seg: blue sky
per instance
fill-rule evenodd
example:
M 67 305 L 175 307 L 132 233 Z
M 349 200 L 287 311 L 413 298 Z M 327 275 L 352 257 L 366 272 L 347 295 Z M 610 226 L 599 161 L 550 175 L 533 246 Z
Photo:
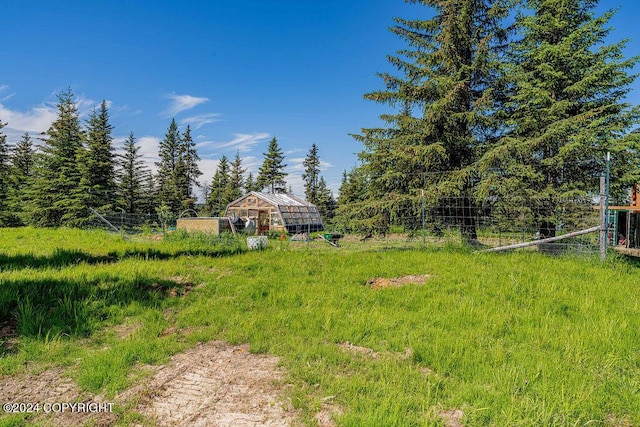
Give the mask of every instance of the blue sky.
M 118 147 L 131 131 L 138 138 L 147 161 L 151 164 L 157 155 L 157 142 L 162 139 L 173 117 L 182 129 L 190 123 L 202 161 L 203 181 L 210 182 L 220 156 L 233 157 L 238 149 L 250 171 L 257 172 L 269 139 L 275 135 L 285 153 L 289 184 L 301 195 L 301 163 L 313 143 L 318 144 L 324 177 L 336 194 L 343 170 L 355 166 L 361 146 L 348 135 L 379 124 L 378 115 L 390 111 L 385 107 L 363 99 L 363 94 L 383 87 L 375 72 L 391 70 L 385 56 L 404 46 L 388 29 L 393 17 L 430 16 L 426 8 L 407 4 L 400 0 L 343 0 L 307 1 L 303 0 L 167 1 L 44 1 L 4 0 L 0 30 L 0 120 L 9 124 L 4 130 L 12 144 L 26 131 L 36 133 L 46 130 L 55 118 L 56 94 L 69 87 L 76 93 L 83 117 L 104 98 L 108 101 Z M 609 40 L 631 39 L 624 53 L 628 56 L 640 55 L 640 33 L 636 24 L 640 11 L 640 1 L 602 0 L 598 10 L 620 7 L 610 26 L 615 28 Z M 640 105 L 640 82 L 635 83 L 628 101 Z

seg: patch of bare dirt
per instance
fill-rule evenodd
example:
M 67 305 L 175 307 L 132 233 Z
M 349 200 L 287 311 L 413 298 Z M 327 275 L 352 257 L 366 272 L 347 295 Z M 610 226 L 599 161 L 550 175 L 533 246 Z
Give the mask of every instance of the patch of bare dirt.
M 316 414 L 315 417 L 319 427 L 336 427 L 336 424 L 334 420 L 335 416 L 342 414 L 342 408 L 334 403 L 332 402 L 333 396 L 329 396 L 324 398 L 321 406 L 321 411 Z
M 131 323 L 124 323 L 116 325 L 112 329 L 118 338 L 123 340 L 128 338 L 137 332 L 142 328 L 142 324 L 139 322 L 133 322 Z
M 184 353 L 174 356 L 169 364 L 158 368 L 154 376 L 142 385 L 129 391 L 139 396 L 144 396 L 135 410 L 155 420 L 158 426 L 176 426 L 180 425 L 201 426 L 288 426 L 295 423 L 296 415 L 289 405 L 282 400 L 282 372 L 278 367 L 278 359 L 271 356 L 250 354 L 248 345 L 238 346 L 231 346 L 221 342 L 212 342 L 205 344 L 200 344 Z
M 65 376 L 61 368 L 53 368 L 38 374 L 27 374 L 0 378 L 0 402 L 38 402 L 51 404 L 69 402 L 105 402 L 128 408 L 146 417 L 145 426 L 150 421 L 155 426 L 235 426 L 239 427 L 258 426 L 287 426 L 299 424 L 297 414 L 283 396 L 287 385 L 283 383 L 283 371 L 278 366 L 278 358 L 272 356 L 251 354 L 248 345 L 232 346 L 222 342 L 203 343 L 183 353 L 175 355 L 166 365 L 140 367 L 149 370 L 151 375 L 109 401 L 105 401 L 103 397 L 81 392 L 73 380 Z M 119 414 L 106 412 L 96 413 L 65 413 L 40 414 L 29 420 L 39 425 L 64 427 L 82 425 L 106 426 L 113 425 L 117 420 Z M 322 410 L 316 417 L 321 427 L 334 426 L 333 416 L 342 410 L 332 403 L 331 396 L 322 406 Z
M 459 409 L 451 408 L 453 409 L 439 411 L 437 414 L 439 418 L 443 421 L 446 427 L 464 427 L 461 421 L 464 416 L 464 412 Z
M 336 345 L 345 351 L 355 354 L 360 354 L 370 358 L 375 359 L 383 356 L 385 357 L 396 358 L 402 360 L 406 360 L 411 358 L 413 351 L 409 348 L 406 349 L 404 353 L 398 353 L 386 351 L 381 353 L 377 352 L 370 348 L 356 345 L 353 344 L 348 341 L 340 343 Z
M 410 275 L 393 278 L 374 278 L 367 280 L 366 285 L 373 289 L 390 288 L 395 287 L 399 287 L 412 284 L 415 285 L 423 285 L 430 276 L 431 275 L 426 274 L 421 275 Z
M 45 413 L 45 404 L 52 405 L 56 404 L 82 402 L 88 403 L 93 402 L 97 403 L 106 402 L 100 397 L 81 393 L 75 383 L 69 378 L 63 376 L 60 368 L 46 370 L 39 374 L 25 374 L 0 379 L 0 403 L 21 403 L 40 404 L 40 410 L 35 417 L 38 425 L 62 426 L 63 427 L 89 424 L 97 426 L 107 426 L 113 424 L 116 420 L 116 414 L 108 412 L 81 412 L 61 411 Z M 56 411 L 56 406 L 47 407 L 49 411 Z
M 616 427 L 632 427 L 633 425 L 631 421 L 624 417 L 619 417 L 614 414 L 609 414 L 605 419 L 605 426 Z
M 18 341 L 18 327 L 17 322 L 15 318 L 11 318 L 0 325 L 0 355 L 5 351 L 10 351 L 14 348 Z
M 369 348 L 355 345 L 347 341 L 345 342 L 336 344 L 341 348 L 346 351 L 353 353 L 360 354 L 373 358 L 379 358 L 380 354 Z
M 150 290 L 158 292 L 164 296 L 173 297 L 181 297 L 186 295 L 190 293 L 196 286 L 196 285 L 187 278 L 180 276 L 175 276 L 166 279 L 177 286 L 168 286 L 167 282 L 161 283 L 155 282 L 149 286 Z

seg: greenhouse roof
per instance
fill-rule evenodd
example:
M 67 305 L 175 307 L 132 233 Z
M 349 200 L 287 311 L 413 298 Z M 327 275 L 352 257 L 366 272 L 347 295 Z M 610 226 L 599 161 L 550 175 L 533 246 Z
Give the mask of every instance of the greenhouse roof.
M 277 194 L 258 192 L 252 192 L 248 193 L 260 198 L 273 205 L 280 206 L 312 206 L 314 205 L 294 195 L 290 194 Z

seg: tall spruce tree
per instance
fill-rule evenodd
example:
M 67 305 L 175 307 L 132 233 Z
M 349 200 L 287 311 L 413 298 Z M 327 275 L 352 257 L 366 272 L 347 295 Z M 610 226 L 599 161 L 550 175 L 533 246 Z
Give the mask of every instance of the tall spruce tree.
M 118 205 L 128 213 L 136 214 L 145 213 L 144 199 L 143 194 L 143 185 L 146 177 L 149 173 L 139 152 L 140 146 L 136 144 L 136 140 L 132 131 L 124 144 L 124 152 L 119 157 L 119 167 L 117 172 L 118 178 Z
M 534 203 L 529 213 L 535 216 L 539 224 L 539 233 L 544 237 L 555 236 L 557 211 L 574 205 L 575 198 L 582 199 L 590 210 L 593 195 L 597 194 L 599 177 L 604 173 L 606 152 L 610 151 L 613 157 L 611 179 L 614 194 L 625 192 L 626 187 L 640 178 L 640 137 L 628 133 L 632 126 L 638 123 L 640 111 L 623 101 L 635 77 L 629 74 L 638 58 L 624 59 L 622 51 L 626 43 L 605 44 L 610 31 L 606 26 L 614 13 L 610 11 L 594 18 L 594 10 L 598 2 L 593 0 L 528 0 L 529 13 L 520 15 L 517 21 L 521 37 L 513 46 L 511 77 L 515 92 L 507 105 L 509 134 L 490 146 L 479 163 L 483 179 L 480 187 L 483 194 L 496 196 L 512 201 L 505 208 L 522 209 L 526 202 Z
M 8 123 L 3 123 L 0 119 L 0 227 L 11 225 L 10 216 L 10 210 L 8 200 L 9 200 L 10 176 L 11 176 L 10 169 L 10 152 L 8 144 L 6 140 L 6 136 L 2 130 L 6 125 Z
M 157 210 L 160 205 L 158 194 L 158 186 L 156 182 L 156 178 L 149 169 L 145 169 L 143 174 L 142 189 L 141 207 L 142 212 L 150 218 L 157 214 Z
M 191 136 L 191 130 L 188 124 L 182 135 L 177 168 L 174 175 L 178 188 L 180 200 L 184 209 L 194 209 L 196 200 L 196 196 L 194 195 L 193 188 L 199 186 L 198 179 L 202 174 L 197 163 L 200 159 L 197 153 L 196 145 Z
M 445 207 L 453 197 L 456 201 L 455 213 L 463 237 L 472 241 L 476 239 L 473 194 L 474 175 L 471 167 L 475 162 L 478 150 L 489 138 L 493 138 L 497 128 L 493 116 L 499 109 L 502 94 L 500 88 L 501 53 L 506 35 L 501 22 L 509 13 L 506 0 L 406 0 L 431 8 L 436 16 L 427 20 L 395 19 L 396 25 L 390 30 L 407 43 L 407 48 L 388 58 L 390 63 L 400 71 L 398 76 L 381 73 L 386 89 L 364 95 L 366 99 L 396 107 L 395 112 L 380 116 L 387 126 L 365 129 L 354 137 L 365 146 L 360 156 L 363 171 L 370 183 L 366 200 L 353 206 L 352 216 L 371 228 L 384 231 L 393 222 L 400 222 L 411 228 L 420 224 L 420 194 L 422 189 L 429 189 L 431 202 Z
M 182 157 L 181 154 L 182 147 L 181 138 L 176 121 L 172 119 L 164 138 L 159 145 L 159 155 L 160 161 L 156 163 L 157 169 L 157 173 L 156 177 L 159 202 L 168 206 L 172 213 L 175 215 L 179 214 L 182 209 L 182 203 L 181 196 L 176 177 L 176 170 Z M 183 163 L 180 170 L 185 171 L 185 166 Z
M 303 161 L 304 171 L 302 176 L 304 183 L 306 201 L 316 204 L 318 200 L 318 187 L 320 175 L 320 160 L 317 146 L 314 142 L 307 156 Z
M 83 174 L 83 183 L 89 190 L 89 203 L 91 207 L 106 210 L 112 209 L 116 201 L 115 162 L 116 154 L 112 143 L 113 139 L 112 134 L 113 127 L 110 123 L 107 103 L 103 99 L 98 110 L 94 109 L 89 118 L 86 131 L 87 139 L 87 150 L 81 163 Z
M 11 158 L 12 168 L 12 175 L 15 181 L 24 181 L 33 174 L 34 150 L 32 138 L 28 132 L 25 132 L 20 140 L 13 149 Z
M 287 193 L 285 177 L 288 175 L 284 170 L 287 165 L 283 163 L 284 159 L 284 155 L 278 144 L 277 140 L 274 136 L 269 143 L 267 151 L 264 155 L 264 160 L 259 172 L 257 179 L 257 186 L 261 189 L 267 188 L 267 191 L 271 193 Z
M 207 204 L 212 215 L 219 216 L 223 215 L 227 204 L 231 201 L 229 198 L 228 192 L 230 179 L 230 165 L 227 157 L 223 155 L 220 160 L 216 171 L 212 180 L 211 187 Z
M 29 193 L 33 178 L 34 162 L 34 150 L 32 140 L 28 132 L 25 132 L 20 140 L 13 149 L 11 158 L 10 206 L 12 211 L 16 213 L 20 220 L 20 224 L 25 224 L 27 220 L 24 215 L 28 210 L 30 199 Z
M 245 185 L 244 174 L 247 170 L 242 167 L 242 160 L 240 156 L 239 151 L 237 151 L 234 159 L 230 167 L 230 174 L 229 178 L 228 191 L 229 202 L 230 202 L 239 198 L 244 194 L 243 190 Z
M 78 164 L 84 157 L 84 145 L 85 136 L 80 125 L 79 115 L 72 91 L 69 89 L 59 94 L 57 107 L 58 113 L 57 117 L 48 130 L 43 140 L 42 155 L 37 163 L 37 172 L 32 190 L 33 208 L 31 212 L 31 220 L 34 225 L 41 226 L 77 226 L 83 224 L 89 216 L 88 205 L 88 188 L 81 184 L 82 174 Z

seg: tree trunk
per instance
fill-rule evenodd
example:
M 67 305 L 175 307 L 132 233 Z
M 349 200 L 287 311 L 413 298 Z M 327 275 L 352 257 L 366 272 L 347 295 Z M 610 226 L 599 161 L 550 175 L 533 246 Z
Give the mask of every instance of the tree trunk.
M 461 207 L 459 216 L 461 236 L 464 242 L 474 245 L 477 244 L 477 231 L 475 218 L 476 208 L 471 197 L 465 196 Z

